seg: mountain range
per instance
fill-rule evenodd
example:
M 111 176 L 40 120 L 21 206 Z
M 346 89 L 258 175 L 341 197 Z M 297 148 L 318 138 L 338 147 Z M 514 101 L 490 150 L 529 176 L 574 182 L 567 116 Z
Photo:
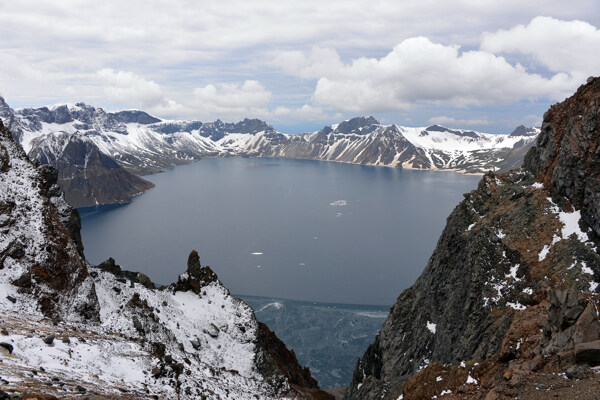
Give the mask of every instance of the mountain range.
M 255 119 L 246 119 L 238 123 L 160 120 L 142 111 L 132 110 L 111 113 L 83 103 L 37 108 L 12 109 L 0 97 L 0 117 L 13 134 L 14 138 L 25 150 L 31 159 L 55 166 L 59 171 L 59 184 L 65 192 L 67 200 L 76 207 L 128 202 L 133 196 L 151 188 L 153 184 L 137 176 L 159 172 L 165 169 L 205 157 L 240 156 L 309 159 L 403 168 L 446 170 L 469 173 L 482 173 L 489 170 L 503 171 L 519 166 L 526 151 L 533 145 L 539 129 L 520 126 L 508 135 L 482 133 L 469 130 L 456 130 L 435 125 L 428 127 L 416 128 L 382 124 L 372 117 L 359 117 L 326 127 L 316 132 L 292 135 L 278 132 L 268 123 Z

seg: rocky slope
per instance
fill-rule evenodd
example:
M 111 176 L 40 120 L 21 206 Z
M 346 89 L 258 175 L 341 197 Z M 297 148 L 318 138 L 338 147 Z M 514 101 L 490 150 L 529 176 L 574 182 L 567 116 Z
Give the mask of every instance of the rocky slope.
M 503 398 L 538 399 L 550 397 L 592 399 L 600 392 L 600 381 L 597 371 L 589 368 L 600 365 L 599 283 L 600 279 L 599 231 L 600 184 L 600 78 L 591 79 L 573 96 L 546 112 L 536 147 L 530 150 L 522 168 L 501 175 L 487 174 L 454 210 L 421 277 L 398 297 L 379 335 L 356 365 L 353 380 L 346 395 L 347 399 Z
M 310 159 L 405 168 L 453 170 L 478 174 L 490 170 L 507 170 L 520 164 L 525 153 L 535 140 L 538 129 L 519 127 L 509 135 L 494 135 L 466 130 L 453 130 L 435 125 L 427 128 L 414 128 L 382 125 L 372 117 L 358 117 L 323 129 L 317 132 L 293 135 L 277 132 L 264 121 L 246 119 L 238 123 L 187 121 L 162 121 L 141 111 L 124 111 L 112 113 L 81 103 L 70 105 L 12 110 L 0 97 L 0 116 L 32 159 L 58 167 L 60 174 L 59 183 L 74 206 L 81 206 L 128 201 L 132 196 L 151 187 L 149 183 L 127 173 L 142 174 L 153 173 L 207 156 L 248 156 Z
M 25 398 L 92 398 L 137 399 L 160 398 L 197 399 L 309 398 L 326 399 L 330 396 L 319 390 L 309 371 L 299 365 L 294 354 L 265 326 L 258 323 L 251 308 L 242 301 L 231 296 L 210 268 L 202 265 L 195 250 L 190 254 L 187 269 L 174 284 L 159 289 L 143 274 L 124 271 L 111 259 L 93 268 L 83 258 L 77 213 L 66 202 L 57 184 L 58 173 L 49 166 L 35 167 L 0 122 L 0 325 L 1 399 L 7 395 Z

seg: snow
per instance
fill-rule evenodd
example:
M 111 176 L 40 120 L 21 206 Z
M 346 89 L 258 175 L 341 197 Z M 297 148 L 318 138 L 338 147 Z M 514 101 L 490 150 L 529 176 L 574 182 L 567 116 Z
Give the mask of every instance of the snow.
M 439 382 L 443 380 L 444 379 L 440 376 L 439 375 L 436 379 L 436 382 Z
M 557 243 L 561 240 L 561 238 L 555 235 L 554 235 L 552 243 L 549 245 L 545 245 L 542 249 L 538 255 L 538 261 L 542 262 L 546 258 L 549 253 L 551 248 Z
M 448 389 L 444 390 L 440 393 L 440 396 L 443 396 L 448 394 L 452 394 L 452 391 Z
M 543 189 L 544 187 L 544 185 L 543 184 L 539 182 L 536 182 L 531 185 L 531 186 L 536 189 Z
M 516 310 L 525 310 L 526 308 L 525 306 L 517 302 L 513 303 L 514 302 L 507 302 L 506 305 Z
M 581 269 L 582 273 L 592 275 L 594 274 L 593 270 L 589 267 L 587 265 L 584 261 L 581 262 L 582 266 Z
M 563 225 L 562 232 L 562 238 L 565 239 L 569 238 L 572 234 L 576 235 L 577 239 L 582 242 L 588 242 L 589 238 L 587 234 L 581 231 L 579 224 L 581 217 L 580 211 L 573 211 L 572 213 L 562 212 L 559 213 L 559 218 Z
M 509 274 L 505 275 L 506 278 L 511 278 L 515 280 L 515 281 L 519 281 L 522 279 L 517 277 L 517 272 L 520 266 L 520 264 L 516 264 L 510 268 L 510 270 Z
M 472 223 L 474 224 L 469 225 L 467 229 L 467 231 L 471 231 L 471 230 L 476 224 L 477 223 Z
M 437 333 L 436 332 L 436 324 L 432 323 L 428 321 L 426 325 L 428 330 L 433 334 Z
M 471 376 L 469 373 L 467 380 L 466 379 L 466 384 L 477 384 L 478 382 L 477 380 L 472 377 Z

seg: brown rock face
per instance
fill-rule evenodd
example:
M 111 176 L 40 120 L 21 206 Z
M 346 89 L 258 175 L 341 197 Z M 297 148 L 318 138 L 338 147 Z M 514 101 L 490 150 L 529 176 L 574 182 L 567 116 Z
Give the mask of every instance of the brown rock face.
M 309 368 L 303 368 L 298 362 L 295 353 L 287 349 L 284 343 L 263 323 L 259 322 L 258 339 L 257 346 L 260 350 L 257 357 L 257 366 L 260 373 L 267 377 L 282 375 L 286 377 L 293 388 L 303 396 L 301 397 L 317 400 L 334 400 L 333 396 L 319 389 L 318 383 L 311 375 Z
M 538 181 L 542 182 L 550 189 L 554 196 L 565 196 L 577 210 L 581 210 L 584 223 L 593 230 L 596 237 L 600 237 L 600 78 L 590 78 L 587 84 L 580 87 L 574 95 L 561 103 L 554 105 L 545 113 L 541 131 L 537 141 L 537 146 L 528 153 L 524 167 L 535 174 Z
M 0 155 L 5 167 L 0 176 L 0 183 L 11 186 L 3 193 L 0 202 L 0 216 L 3 221 L 2 234 L 7 238 L 15 238 L 8 246 L 0 250 L 0 269 L 7 266 L 2 272 L 11 276 L 18 265 L 26 265 L 26 271 L 19 276 L 12 277 L 12 283 L 17 286 L 23 295 L 35 297 L 43 314 L 55 320 L 70 319 L 99 320 L 99 307 L 94 285 L 89 277 L 86 265 L 65 224 L 73 215 L 73 211 L 64 200 L 55 182 L 55 174 L 48 170 L 35 168 L 18 145 L 14 141 L 11 134 L 0 122 Z M 72 229 L 78 231 L 77 223 L 73 223 Z
M 598 356 L 600 293 L 600 149 L 600 78 L 593 78 L 563 103 L 553 106 L 546 114 L 537 146 L 528 153 L 523 168 L 499 175 L 487 174 L 454 210 L 423 273 L 411 288 L 404 291 L 392 307 L 379 335 L 356 365 L 353 378 L 346 394 L 347 399 L 422 399 L 429 398 L 498 399 L 510 397 L 537 399 L 552 397 L 594 398 L 600 388 L 598 376 L 579 364 L 595 365 Z M 582 378 L 578 381 L 566 381 L 560 374 Z

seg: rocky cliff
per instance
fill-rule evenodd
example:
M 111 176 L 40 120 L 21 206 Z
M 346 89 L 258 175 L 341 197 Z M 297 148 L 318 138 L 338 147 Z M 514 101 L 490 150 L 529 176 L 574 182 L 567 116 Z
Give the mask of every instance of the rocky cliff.
M 265 326 L 258 323 L 251 308 L 242 301 L 231 296 L 209 267 L 201 265 L 198 254 L 194 251 L 190 254 L 187 269 L 174 284 L 158 289 L 144 274 L 121 270 L 112 258 L 94 268 L 85 261 L 80 240 L 78 214 L 66 202 L 57 184 L 58 173 L 49 166 L 35 167 L 0 121 L 0 342 L 1 384 L 0 397 L 34 398 L 189 399 L 270 399 L 291 398 L 330 399 L 329 395 L 319 389 L 309 370 L 301 367 L 293 353 Z
M 600 79 L 591 79 L 573 96 L 547 111 L 535 148 L 528 152 L 523 168 L 498 175 L 488 173 L 454 210 L 423 273 L 413 286 L 399 296 L 377 338 L 356 365 L 353 379 L 346 395 L 347 399 L 503 398 L 538 399 L 550 397 L 593 399 L 600 390 L 600 380 L 594 366 L 600 365 L 600 323 L 598 314 L 600 271 L 598 211 L 600 206 L 599 183 L 600 163 Z

